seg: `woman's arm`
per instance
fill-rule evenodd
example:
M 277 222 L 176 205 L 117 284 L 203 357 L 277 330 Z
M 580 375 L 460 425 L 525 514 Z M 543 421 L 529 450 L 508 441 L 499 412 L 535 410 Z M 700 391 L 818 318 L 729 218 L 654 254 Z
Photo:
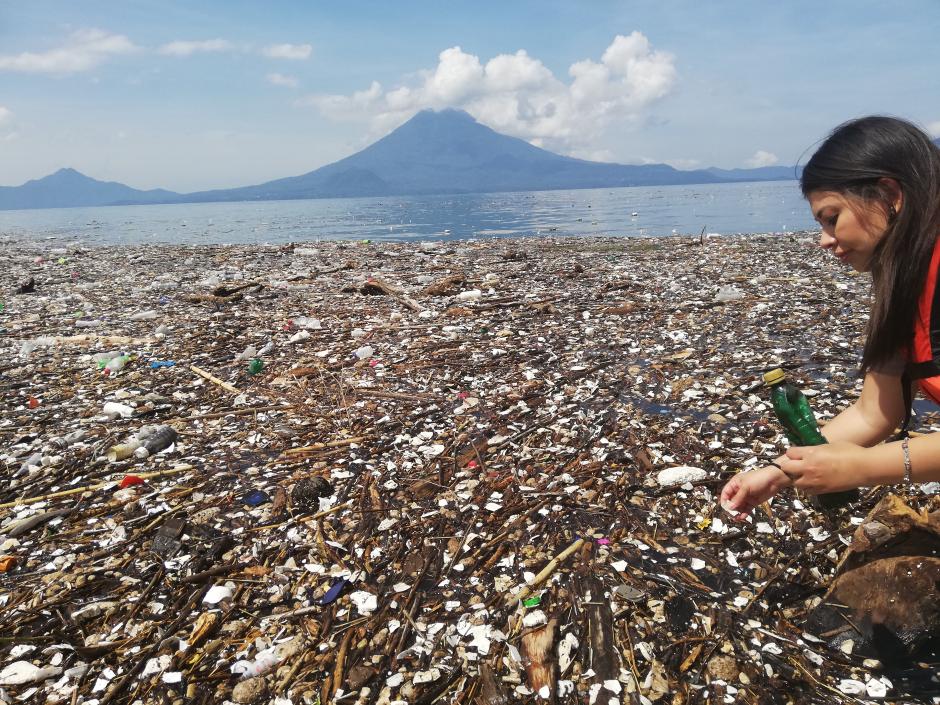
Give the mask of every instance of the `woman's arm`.
M 884 484 L 901 484 L 905 477 L 905 466 L 902 442 L 897 441 L 866 448 L 840 441 L 824 445 L 805 447 L 793 447 L 788 450 L 787 455 L 780 463 L 782 470 L 791 478 L 794 486 L 812 494 L 830 493 L 858 487 L 866 487 Z M 908 440 L 912 483 L 922 483 L 940 480 L 940 433 L 931 433 Z
M 777 464 L 734 476 L 723 489 L 720 500 L 724 507 L 742 519 L 753 508 L 792 484 L 812 493 L 836 491 L 874 484 L 894 482 L 903 477 L 903 458 L 899 444 L 877 445 L 891 434 L 904 417 L 904 398 L 899 375 L 875 372 L 868 372 L 859 399 L 827 423 L 822 429 L 829 445 L 793 449 L 775 459 Z M 914 474 L 915 481 L 926 481 L 929 470 L 926 466 Z M 936 434 L 937 464 L 940 469 L 940 434 Z M 930 451 L 917 448 L 917 454 L 926 456 Z M 811 459 L 804 456 L 805 451 L 810 451 Z
M 830 443 L 846 442 L 865 447 L 876 445 L 891 435 L 895 429 L 904 420 L 905 408 L 900 376 L 878 372 L 867 372 L 862 391 L 857 401 L 828 422 L 822 429 L 822 433 Z
M 905 475 L 904 453 L 900 442 L 879 444 L 891 434 L 904 417 L 905 410 L 900 378 L 895 375 L 871 372 L 867 375 L 859 400 L 828 423 L 822 431 L 830 443 L 820 446 L 789 448 L 785 458 L 777 462 L 795 486 L 813 494 L 832 492 L 853 488 L 903 482 Z M 908 440 L 912 482 L 921 483 L 940 479 L 940 433 L 933 433 Z

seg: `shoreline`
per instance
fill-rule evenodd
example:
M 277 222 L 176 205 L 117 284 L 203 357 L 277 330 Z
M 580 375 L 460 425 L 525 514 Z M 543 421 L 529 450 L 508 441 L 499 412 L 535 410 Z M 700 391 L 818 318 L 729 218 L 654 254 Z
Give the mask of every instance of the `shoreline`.
M 284 245 L 155 245 L 64 248 L 23 246 L 0 276 L 3 293 L 0 440 L 5 478 L 0 504 L 108 482 L 95 490 L 0 510 L 0 535 L 15 522 L 61 510 L 3 544 L 16 563 L 3 577 L 10 596 L 0 610 L 12 633 L 40 635 L 59 627 L 48 603 L 82 607 L 83 648 L 100 651 L 78 692 L 87 699 L 97 679 L 126 696 L 145 688 L 172 700 L 202 689 L 219 702 L 245 683 L 307 703 L 353 692 L 349 701 L 430 701 L 444 692 L 486 688 L 487 673 L 509 702 L 530 702 L 542 679 L 514 655 L 539 663 L 582 700 L 601 689 L 636 691 L 653 700 L 678 691 L 691 703 L 743 692 L 753 701 L 787 683 L 797 698 L 818 695 L 814 682 L 785 665 L 791 658 L 829 687 L 879 674 L 859 658 L 815 664 L 805 654 L 826 649 L 791 638 L 813 601 L 811 589 L 833 574 L 830 552 L 887 490 L 879 487 L 831 523 L 786 492 L 752 522 L 735 524 L 717 507 L 716 494 L 733 473 L 771 457 L 784 446 L 759 383 L 762 370 L 782 365 L 812 396 L 817 415 L 829 418 L 853 398 L 869 280 L 846 271 L 802 233 L 786 235 L 644 237 L 552 236 L 412 243 L 333 241 Z M 154 423 L 174 426 L 180 440 L 163 454 L 108 463 L 106 449 Z M 116 375 L 102 376 L 90 354 L 120 350 L 136 355 Z M 702 478 L 681 487 L 660 487 L 657 473 L 678 466 L 701 468 Z M 180 534 L 153 544 L 168 516 L 185 520 Z M 192 466 L 121 488 L 122 478 Z M 108 401 L 130 407 L 128 418 L 104 418 Z M 577 543 L 540 586 L 531 579 Z M 64 649 L 57 669 L 92 660 Z M 540 599 L 525 609 L 507 599 L 526 590 Z M 730 658 L 730 680 L 712 668 L 718 655 Z M 531 635 L 549 632 L 553 649 L 542 653 Z M 188 651 L 157 648 L 170 637 L 188 641 Z M 330 485 L 322 499 L 305 483 L 314 476 Z M 777 567 L 801 550 L 807 557 L 778 576 Z M 72 678 L 53 699 L 68 702 L 79 680 Z M 112 641 L 117 624 L 141 650 Z M 243 661 L 250 677 L 221 677 Z M 32 277 L 36 293 L 10 294 Z M 260 373 L 247 369 L 254 356 L 264 360 Z M 51 664 L 39 649 L 23 657 Z M 265 657 L 277 661 L 253 679 Z M 577 643 L 563 659 L 556 646 Z M 55 693 L 52 680 L 35 685 Z

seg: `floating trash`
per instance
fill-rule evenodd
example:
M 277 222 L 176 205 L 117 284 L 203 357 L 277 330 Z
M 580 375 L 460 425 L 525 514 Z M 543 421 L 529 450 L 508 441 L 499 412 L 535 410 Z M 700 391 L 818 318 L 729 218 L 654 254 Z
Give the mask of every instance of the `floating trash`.
M 0 469 L 0 614 L 7 638 L 0 646 L 0 687 L 11 702 L 434 702 L 609 702 L 760 702 L 782 690 L 795 702 L 840 702 L 850 696 L 912 703 L 914 678 L 888 678 L 858 634 L 839 632 L 850 654 L 821 635 L 847 628 L 843 621 L 811 632 L 807 622 L 855 530 L 883 531 L 864 517 L 889 488 L 874 488 L 842 516 L 825 517 L 789 488 L 740 523 L 718 509 L 720 487 L 739 471 L 761 467 L 787 447 L 759 381 L 762 372 L 781 365 L 812 397 L 813 409 L 825 420 L 858 396 L 856 369 L 865 329 L 870 284 L 818 250 L 813 233 L 710 238 L 533 238 L 421 243 L 335 241 L 292 245 L 83 247 L 24 242 L 12 248 L 0 271 L 4 331 L 0 339 Z M 905 498 L 913 509 L 930 509 L 931 496 L 914 487 Z M 939 417 L 919 412 L 920 429 L 931 430 Z M 47 265 L 62 256 L 79 278 Z M 246 374 L 262 358 L 264 374 Z M 16 293 L 32 277 L 35 291 Z

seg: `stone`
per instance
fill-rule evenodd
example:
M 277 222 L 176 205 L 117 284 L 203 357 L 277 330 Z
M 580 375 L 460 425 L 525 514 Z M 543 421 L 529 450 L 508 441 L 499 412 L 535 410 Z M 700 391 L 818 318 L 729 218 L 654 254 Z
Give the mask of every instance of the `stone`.
M 659 485 L 664 487 L 684 484 L 688 482 L 694 482 L 702 480 L 706 478 L 707 474 L 705 470 L 699 468 L 688 466 L 675 466 L 677 467 L 666 468 L 658 473 L 657 478 Z
M 239 682 L 233 689 L 232 694 L 232 698 L 235 702 L 247 705 L 258 702 L 266 693 L 267 689 L 267 685 L 263 677 L 254 677 Z
M 713 680 L 721 680 L 727 683 L 734 683 L 739 676 L 740 670 L 735 659 L 727 655 L 716 655 L 709 660 L 706 667 L 707 674 Z

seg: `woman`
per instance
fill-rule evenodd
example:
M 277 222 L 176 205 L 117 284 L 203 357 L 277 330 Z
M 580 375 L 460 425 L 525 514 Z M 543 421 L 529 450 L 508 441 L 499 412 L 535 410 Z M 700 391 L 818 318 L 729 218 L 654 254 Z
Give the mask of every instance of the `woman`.
M 864 383 L 859 399 L 823 427 L 828 445 L 791 448 L 772 465 L 734 476 L 721 492 L 721 505 L 740 518 L 784 488 L 791 485 L 813 495 L 881 484 L 917 483 L 940 479 L 940 432 L 882 444 L 900 424 L 909 420 L 910 396 L 917 387 L 940 404 L 940 285 L 936 282 L 940 265 L 940 151 L 918 127 L 900 119 L 874 116 L 851 121 L 836 128 L 809 161 L 801 178 L 801 189 L 822 229 L 820 245 L 859 272 L 873 273 L 873 302 L 861 364 Z

